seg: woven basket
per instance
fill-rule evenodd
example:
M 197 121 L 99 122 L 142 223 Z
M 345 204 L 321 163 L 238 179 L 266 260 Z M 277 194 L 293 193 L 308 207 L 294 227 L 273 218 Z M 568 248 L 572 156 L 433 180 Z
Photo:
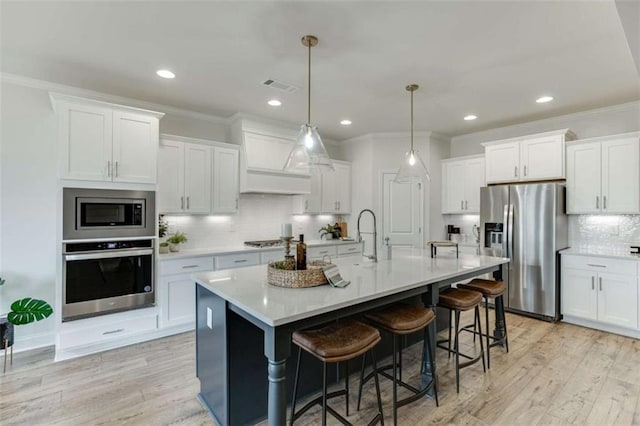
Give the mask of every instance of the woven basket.
M 318 286 L 328 284 L 328 282 L 323 272 L 323 267 L 331 264 L 329 262 L 321 261 L 308 261 L 306 270 L 284 270 L 275 268 L 272 262 L 268 266 L 268 283 L 275 286 L 291 288 L 302 288 Z

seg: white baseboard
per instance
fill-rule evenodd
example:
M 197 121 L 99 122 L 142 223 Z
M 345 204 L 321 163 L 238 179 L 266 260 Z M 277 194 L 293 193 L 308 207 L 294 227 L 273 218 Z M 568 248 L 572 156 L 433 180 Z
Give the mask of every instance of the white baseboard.
M 562 321 L 568 323 L 581 326 L 595 329 L 612 333 L 634 338 L 640 339 L 640 330 L 636 329 L 631 329 L 613 325 L 606 324 L 596 321 L 575 317 L 568 315 L 564 314 Z

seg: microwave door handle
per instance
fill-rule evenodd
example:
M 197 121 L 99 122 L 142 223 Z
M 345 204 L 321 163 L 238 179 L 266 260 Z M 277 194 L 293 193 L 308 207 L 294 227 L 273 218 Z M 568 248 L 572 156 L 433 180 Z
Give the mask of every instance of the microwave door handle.
M 64 257 L 65 261 L 92 260 L 110 258 L 128 257 L 135 256 L 152 255 L 154 250 L 148 249 L 144 249 L 142 250 L 126 250 L 110 252 L 98 252 L 78 254 L 66 254 Z

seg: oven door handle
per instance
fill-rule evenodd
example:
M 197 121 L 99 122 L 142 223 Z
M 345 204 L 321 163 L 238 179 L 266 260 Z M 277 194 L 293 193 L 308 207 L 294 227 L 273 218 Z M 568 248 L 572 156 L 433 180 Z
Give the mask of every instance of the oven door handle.
M 65 261 L 92 260 L 96 259 L 115 258 L 135 256 L 152 255 L 154 250 L 150 249 L 143 249 L 141 250 L 127 250 L 108 252 L 91 253 L 81 254 L 68 254 L 64 255 Z

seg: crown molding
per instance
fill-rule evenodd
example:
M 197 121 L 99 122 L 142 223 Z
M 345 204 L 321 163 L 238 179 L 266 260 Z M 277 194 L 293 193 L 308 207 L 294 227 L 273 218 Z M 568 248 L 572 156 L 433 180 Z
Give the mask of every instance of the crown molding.
M 66 95 L 85 97 L 98 101 L 126 105 L 149 110 L 160 111 L 173 116 L 177 116 L 196 119 L 226 126 L 229 122 L 228 118 L 221 117 L 166 105 L 120 96 L 108 94 L 100 92 L 32 78 L 14 74 L 1 72 L 0 75 L 1 82 L 25 87 L 55 92 Z

